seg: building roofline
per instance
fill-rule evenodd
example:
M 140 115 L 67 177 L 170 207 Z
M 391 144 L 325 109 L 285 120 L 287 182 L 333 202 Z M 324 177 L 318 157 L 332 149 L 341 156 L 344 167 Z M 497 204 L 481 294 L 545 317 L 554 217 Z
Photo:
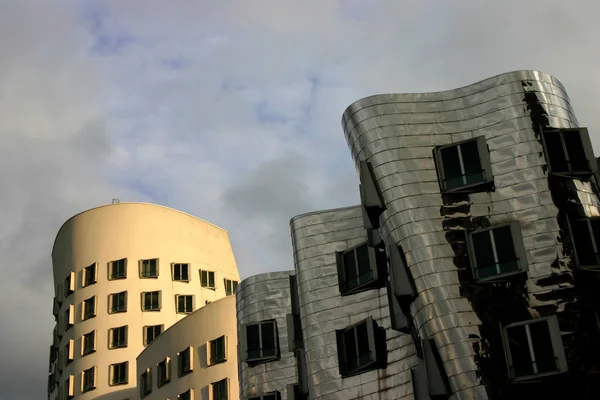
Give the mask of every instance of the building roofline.
M 301 214 L 295 216 L 290 219 L 289 224 L 292 225 L 295 220 L 313 215 L 325 213 L 330 212 L 339 211 L 349 209 L 353 209 L 357 207 L 360 207 L 360 203 L 356 205 L 348 206 L 336 208 L 320 210 L 313 211 Z

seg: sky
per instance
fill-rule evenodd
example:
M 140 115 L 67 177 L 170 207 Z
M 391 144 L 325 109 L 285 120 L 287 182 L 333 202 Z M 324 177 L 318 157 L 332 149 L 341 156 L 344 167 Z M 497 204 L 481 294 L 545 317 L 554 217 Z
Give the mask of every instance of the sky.
M 261 272 L 293 269 L 289 225 L 290 218 L 303 212 L 358 204 L 358 179 L 340 124 L 343 109 L 358 99 L 377 93 L 438 91 L 460 87 L 500 73 L 520 69 L 536 69 L 553 74 L 566 86 L 581 125 L 588 126 L 596 152 L 600 156 L 599 88 L 600 2 L 592 1 L 571 2 L 547 0 L 512 1 L 286 0 L 206 1 L 0 0 L 0 273 L 0 400 L 39 399 L 46 397 L 48 356 L 54 326 L 51 247 L 59 227 L 72 215 L 118 198 L 122 202 L 151 202 L 182 210 L 228 230 L 242 279 Z

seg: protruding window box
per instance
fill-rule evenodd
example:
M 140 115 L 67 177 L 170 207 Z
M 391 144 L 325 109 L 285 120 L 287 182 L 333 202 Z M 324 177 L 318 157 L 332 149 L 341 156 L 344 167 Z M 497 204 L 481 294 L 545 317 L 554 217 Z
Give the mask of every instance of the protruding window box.
M 549 172 L 555 175 L 579 178 L 587 178 L 593 173 L 598 172 L 598 167 L 593 151 L 589 135 L 587 128 L 582 128 L 556 129 L 545 129 L 543 132 L 543 141 L 546 158 L 549 168 Z
M 338 352 L 339 372 L 343 378 L 351 376 L 375 369 L 386 368 L 387 364 L 385 356 L 387 352 L 386 345 L 385 330 L 379 327 L 372 317 L 368 318 L 354 325 L 342 330 L 336 330 L 336 337 Z
M 263 363 L 278 360 L 280 356 L 278 335 L 277 324 L 275 320 L 266 320 L 260 322 L 240 325 L 240 343 L 241 347 L 240 352 L 242 362 L 246 362 L 250 366 L 254 366 Z
M 385 211 L 385 207 L 380 190 L 379 189 L 374 178 L 373 168 L 370 162 L 360 161 L 359 164 L 359 172 L 360 184 L 359 189 L 363 214 L 364 225 L 366 229 L 375 229 L 379 228 L 379 216 Z
M 336 259 L 338 274 L 339 289 L 342 296 L 360 292 L 385 286 L 385 282 L 387 275 L 387 258 L 383 249 L 370 247 L 366 242 L 342 252 L 336 252 Z

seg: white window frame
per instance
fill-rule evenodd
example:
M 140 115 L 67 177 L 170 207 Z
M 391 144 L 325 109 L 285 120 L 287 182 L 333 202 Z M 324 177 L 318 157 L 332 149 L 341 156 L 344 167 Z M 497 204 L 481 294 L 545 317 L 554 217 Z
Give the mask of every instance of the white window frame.
M 511 222 L 487 227 L 468 232 L 468 245 L 473 277 L 474 281 L 481 282 L 496 281 L 511 276 L 528 272 L 528 265 L 527 256 L 521 231 L 519 221 L 513 221 Z M 496 264 L 496 271 L 499 271 L 498 257 L 496 251 L 495 243 L 493 235 L 493 231 L 499 228 L 503 228 L 508 226 L 510 229 L 512 242 L 518 264 L 518 270 L 504 273 L 500 273 L 486 278 L 479 278 L 478 267 L 476 263 L 476 250 L 473 244 L 473 235 L 482 233 L 489 232 L 491 243 Z
M 85 299 L 82 303 L 81 316 L 81 320 L 83 321 L 96 317 L 97 313 L 97 296 L 94 295 L 89 298 Z M 91 314 L 87 315 L 86 314 L 86 308 L 90 301 L 93 301 L 93 306 L 91 312 Z
M 171 358 L 167 356 L 167 357 L 158 363 L 157 364 L 157 387 L 159 388 L 167 384 L 171 381 Z M 163 379 L 161 383 L 161 364 L 164 364 L 165 375 L 164 380 Z
M 191 314 L 195 309 L 195 295 L 185 294 L 177 294 L 179 295 L 175 295 L 175 301 L 176 313 L 179 314 Z M 190 298 L 191 300 L 190 299 L 191 310 L 187 311 L 188 310 L 181 311 L 179 308 L 179 299 L 181 298 L 185 298 L 184 302 L 187 309 L 187 299 Z
M 191 267 L 190 263 L 172 263 L 171 265 L 172 279 L 173 281 L 180 282 L 190 282 L 191 280 Z M 187 270 L 187 279 L 176 279 L 176 271 L 179 270 L 179 275 L 181 278 L 182 274 L 182 269 L 184 265 Z
M 164 325 L 162 324 L 158 324 L 156 325 L 147 325 L 143 327 L 144 346 L 147 346 L 156 340 L 164 331 Z M 156 332 L 154 332 L 156 327 L 160 327 L 160 331 L 161 331 L 158 335 L 154 336 L 153 340 L 150 342 L 148 342 L 148 331 L 151 327 L 153 335 Z
M 569 176 L 582 174 L 587 175 L 592 174 L 598 171 L 592 145 L 589 134 L 588 129 L 584 127 L 579 127 L 577 128 L 560 128 L 544 129 L 541 136 L 544 149 L 544 153 L 548 169 L 552 174 Z M 581 140 L 586 160 L 590 169 L 589 171 L 553 171 L 550 161 L 546 140 L 546 134 L 552 132 L 558 132 L 561 142 L 564 159 L 569 169 L 572 169 L 564 137 L 564 133 L 574 132 L 578 132 Z
M 111 314 L 122 313 L 127 311 L 128 296 L 128 292 L 126 291 L 120 291 L 122 292 L 112 293 L 108 295 L 108 313 Z M 124 304 L 122 309 L 114 309 L 115 301 L 115 297 L 120 295 L 124 294 Z
M 205 270 L 201 269 L 200 271 L 199 269 L 200 280 L 200 284 L 202 288 L 206 289 L 215 290 L 217 287 L 216 283 L 217 283 L 216 275 L 216 271 Z M 205 286 L 203 282 L 202 277 L 204 271 L 207 275 L 207 285 Z M 210 274 L 214 275 L 213 276 L 213 286 L 210 286 Z
M 223 335 L 215 339 L 209 341 L 206 346 L 207 350 L 207 365 L 215 365 L 227 361 L 228 355 L 228 339 L 226 335 Z M 213 353 L 212 348 L 212 344 L 217 342 L 217 341 L 223 339 L 223 357 L 219 359 L 212 359 L 216 357 Z
M 81 372 L 81 392 L 84 393 L 91 391 L 97 388 L 97 367 L 93 367 L 89 368 Z M 89 386 L 86 385 L 86 375 L 91 372 L 93 375 Z
M 365 290 L 371 289 L 379 279 L 379 274 L 377 260 L 377 249 L 369 246 L 367 242 L 363 242 L 343 251 L 336 252 L 336 263 L 338 274 L 338 287 L 342 296 L 350 295 Z M 353 253 L 354 257 L 355 267 L 358 276 L 359 267 L 358 258 L 358 249 L 363 246 L 366 246 L 369 260 L 369 267 L 372 277 L 370 280 L 363 282 L 359 282 L 355 287 L 347 288 L 346 269 L 344 261 L 344 256 L 349 253 Z
M 128 384 L 129 372 L 129 361 L 123 361 L 125 362 L 115 363 L 110 365 L 109 370 L 109 386 L 118 386 Z M 125 365 L 124 381 L 115 382 L 115 374 L 117 367 L 122 366 L 120 365 Z
M 82 334 L 81 345 L 81 355 L 84 356 L 93 353 L 97 350 L 97 345 L 98 339 L 97 330 L 93 330 L 83 335 Z M 87 336 L 91 336 L 93 342 L 92 346 L 86 347 L 86 337 L 89 337 Z
M 86 287 L 95 284 L 98 280 L 98 263 L 94 262 L 83 269 L 82 271 L 81 278 L 82 276 L 81 287 Z M 87 275 L 90 274 L 89 268 L 90 269 L 93 268 L 93 275 L 94 276 L 90 277 Z
M 438 177 L 440 188 L 442 193 L 449 193 L 465 191 L 474 191 L 478 186 L 493 183 L 494 179 L 490 161 L 490 156 L 486 138 L 485 136 L 478 136 L 473 138 L 450 144 L 434 147 L 434 153 Z M 462 159 L 462 152 L 460 147 L 471 142 L 476 142 L 480 161 L 480 167 L 483 174 L 484 181 L 468 184 L 466 182 L 466 178 L 465 171 Z M 447 188 L 445 170 L 442 155 L 442 150 L 457 147 L 461 173 L 462 171 L 463 185 L 450 189 Z
M 150 258 L 148 259 L 143 259 L 139 260 L 139 277 L 142 279 L 156 279 L 160 276 L 159 267 L 160 263 L 159 262 L 159 258 Z M 144 265 L 146 262 L 150 262 L 151 261 L 155 261 L 156 265 L 156 274 L 154 275 L 146 275 L 144 271 Z
M 279 342 L 277 322 L 275 319 L 271 319 L 244 324 L 239 324 L 240 329 L 241 361 L 250 364 L 255 364 L 278 359 L 280 352 L 280 346 Z M 258 325 L 260 349 L 261 356 L 250 358 L 248 355 L 247 327 Z M 276 355 L 263 355 L 264 347 L 262 337 L 262 325 L 266 324 L 271 324 L 273 329 L 276 349 Z
M 224 286 L 226 294 L 226 296 L 231 296 L 236 294 L 237 286 L 239 285 L 239 281 L 237 281 L 232 279 L 224 278 Z M 230 289 L 228 294 L 228 284 L 230 285 Z M 234 287 L 234 283 L 235 285 L 235 290 Z
M 515 382 L 559 374 L 567 372 L 568 368 L 558 320 L 556 316 L 552 316 L 513 323 L 502 327 L 502 336 L 507 367 L 509 373 L 509 377 Z M 533 323 L 538 323 L 546 321 L 551 342 L 558 370 L 544 373 L 536 373 L 535 356 L 533 349 L 533 344 L 529 329 L 529 325 Z M 534 374 L 524 376 L 516 377 L 512 365 L 512 356 L 510 351 L 509 340 L 507 330 L 512 327 L 523 326 L 525 326 L 527 340 L 531 358 L 533 365 Z
M 120 258 L 122 259 L 114 260 L 109 262 L 108 271 L 108 280 L 114 280 L 125 279 L 127 278 L 128 260 L 127 258 Z M 115 268 L 117 264 L 121 262 L 122 260 L 123 262 L 123 275 L 117 275 L 115 272 Z
M 177 358 L 178 376 L 181 377 L 189 373 L 191 373 L 194 369 L 194 346 L 188 346 L 182 351 L 177 353 Z M 182 359 L 182 355 L 187 352 L 189 353 L 189 365 L 183 365 Z
M 162 307 L 162 291 L 160 290 L 156 290 L 154 291 L 142 292 L 141 295 L 142 311 L 145 312 L 154 312 L 161 311 Z M 145 300 L 145 295 L 151 293 L 155 293 L 158 292 L 158 304 L 156 308 L 151 308 L 147 309 L 146 307 Z
M 128 347 L 128 326 L 126 325 L 122 325 L 124 326 L 114 327 L 109 329 L 108 341 L 108 345 L 109 349 L 115 349 Z M 116 344 L 113 341 L 114 334 L 120 330 L 122 329 L 124 332 L 123 344 L 114 345 Z

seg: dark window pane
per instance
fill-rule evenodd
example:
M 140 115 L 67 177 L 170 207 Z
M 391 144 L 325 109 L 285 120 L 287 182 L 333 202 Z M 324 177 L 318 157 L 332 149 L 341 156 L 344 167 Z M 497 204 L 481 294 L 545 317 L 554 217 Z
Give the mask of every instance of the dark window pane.
M 370 362 L 371 358 L 369 344 L 369 339 L 367 325 L 366 323 L 362 323 L 355 328 L 356 332 L 359 356 L 358 367 L 361 367 Z
M 503 226 L 505 227 L 494 228 L 493 233 L 499 265 L 500 273 L 514 272 L 519 270 L 519 266 L 516 255 L 512 238 L 511 230 L 509 226 Z
M 246 327 L 247 331 L 247 342 L 248 358 L 252 359 L 253 358 L 261 358 L 260 349 L 260 342 L 259 329 L 259 325 L 250 325 Z
M 507 328 L 506 332 L 508 337 L 509 347 L 513 365 L 512 366 L 515 377 L 520 377 L 533 374 L 533 367 L 524 325 L 514 327 Z
M 465 176 L 467 184 L 471 184 L 480 182 L 484 181 L 483 173 L 481 166 L 481 162 L 476 141 L 471 141 L 460 145 L 461 152 L 464 169 Z
M 580 136 L 579 131 L 568 131 L 563 133 L 563 137 L 569 158 L 569 160 L 571 167 L 570 171 L 577 172 L 586 171 L 590 171 L 590 167 L 588 165 L 582 141 Z
M 370 264 L 368 248 L 367 244 L 364 244 L 355 249 L 357 256 L 359 274 L 358 283 L 361 284 L 372 280 L 372 276 Z
M 596 256 L 593 249 L 592 240 L 588 226 L 587 220 L 580 220 L 571 222 L 572 231 L 574 240 L 574 245 L 577 252 L 578 261 L 580 266 L 588 266 L 597 264 Z
M 209 272 L 209 287 L 214 288 L 215 286 L 214 276 L 214 272 Z
M 546 321 L 534 322 L 536 323 L 529 324 L 529 328 L 536 361 L 535 362 L 537 369 L 537 373 L 543 373 L 557 370 L 552 343 L 549 333 L 548 323 Z
M 263 356 L 276 356 L 276 339 L 274 333 L 274 328 L 272 323 L 265 323 L 261 325 L 262 341 Z
M 345 285 L 347 289 L 351 289 L 358 285 L 358 278 L 355 261 L 355 256 L 354 251 L 348 251 L 343 254 L 343 259 L 345 279 Z
M 463 185 L 463 173 L 461 169 L 460 164 L 458 153 L 458 149 L 455 145 L 451 147 L 443 148 L 440 152 L 442 160 L 445 179 L 446 189 L 452 189 Z
M 357 354 L 355 333 L 354 329 L 350 329 L 344 332 L 344 345 L 345 355 L 349 371 L 353 371 L 358 367 L 358 363 L 359 355 Z
M 496 275 L 497 274 L 496 267 L 490 235 L 489 231 L 485 231 L 483 232 L 472 234 L 472 239 L 473 249 L 475 253 L 476 273 L 479 278 L 484 278 Z
M 548 152 L 547 156 L 548 160 L 553 172 L 568 172 L 568 169 L 560 137 L 560 133 L 557 131 L 550 131 L 544 133 L 544 137 L 547 151 Z

